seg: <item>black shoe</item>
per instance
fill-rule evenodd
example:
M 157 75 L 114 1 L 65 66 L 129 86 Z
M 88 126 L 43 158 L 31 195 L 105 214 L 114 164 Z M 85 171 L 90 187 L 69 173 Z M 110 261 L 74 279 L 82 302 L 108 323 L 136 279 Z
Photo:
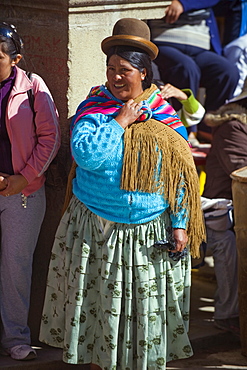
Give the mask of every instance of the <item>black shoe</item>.
M 215 319 L 214 321 L 214 325 L 215 327 L 225 331 L 231 332 L 236 335 L 239 336 L 240 336 L 240 332 L 239 317 L 234 317 L 236 318 L 222 319 Z

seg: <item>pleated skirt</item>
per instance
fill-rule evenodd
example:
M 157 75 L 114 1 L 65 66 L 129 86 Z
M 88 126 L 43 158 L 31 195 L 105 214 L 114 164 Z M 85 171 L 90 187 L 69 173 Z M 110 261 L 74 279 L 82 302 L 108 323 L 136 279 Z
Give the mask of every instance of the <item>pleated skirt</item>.
M 131 224 L 113 223 L 106 233 L 102 233 L 99 218 L 84 206 L 74 195 L 67 210 L 64 215 L 57 230 L 51 256 L 40 333 L 40 340 L 49 345 L 63 349 L 63 361 L 72 364 L 80 364 L 93 363 L 105 370 L 164 370 L 168 361 L 190 357 L 193 353 L 188 336 L 191 275 L 191 260 L 189 255 L 179 261 L 172 261 L 167 252 L 153 247 L 156 241 L 166 239 L 171 229 L 170 218 L 168 212 L 145 224 Z

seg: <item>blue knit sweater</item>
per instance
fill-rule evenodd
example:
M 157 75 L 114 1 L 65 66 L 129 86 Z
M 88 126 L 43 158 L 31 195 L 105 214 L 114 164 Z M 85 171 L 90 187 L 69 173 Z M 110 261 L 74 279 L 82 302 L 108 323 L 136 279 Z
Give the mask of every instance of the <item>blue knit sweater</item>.
M 92 115 L 86 115 L 78 121 L 72 133 L 71 144 L 71 148 L 74 159 L 78 166 L 76 170 L 76 176 L 73 182 L 73 192 L 78 199 L 82 202 L 95 214 L 108 220 L 120 223 L 133 224 L 141 224 L 152 220 L 164 212 L 169 206 L 163 195 L 153 193 L 135 192 L 131 192 L 120 189 L 121 175 L 122 171 L 124 144 L 124 129 L 120 126 L 116 120 L 109 116 L 100 113 Z M 184 209 L 176 215 L 171 215 L 172 227 L 177 228 L 186 228 L 187 219 L 185 216 L 186 209 Z M 181 202 L 182 193 L 178 196 Z

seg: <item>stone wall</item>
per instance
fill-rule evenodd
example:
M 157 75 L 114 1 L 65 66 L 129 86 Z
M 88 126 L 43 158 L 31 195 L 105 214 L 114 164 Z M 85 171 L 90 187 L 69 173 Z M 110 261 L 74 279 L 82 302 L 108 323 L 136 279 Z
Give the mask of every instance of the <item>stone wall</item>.
M 60 124 L 62 135 L 62 145 L 56 160 L 48 171 L 48 178 L 46 183 L 47 209 L 34 257 L 31 302 L 29 320 L 33 343 L 38 343 L 39 324 L 41 317 L 47 271 L 55 231 L 60 219 L 68 173 L 71 161 L 69 149 L 69 124 L 78 104 L 84 99 L 91 86 L 105 82 L 105 56 L 101 50 L 100 45 L 103 38 L 111 35 L 113 24 L 121 17 L 133 17 L 141 19 L 158 18 L 162 17 L 166 6 L 171 1 L 121 0 L 93 0 L 89 1 L 81 0 L 2 0 L 0 4 L 0 20 L 15 24 L 24 42 L 24 61 L 20 66 L 27 70 L 36 72 L 43 77 L 51 91 L 60 115 Z

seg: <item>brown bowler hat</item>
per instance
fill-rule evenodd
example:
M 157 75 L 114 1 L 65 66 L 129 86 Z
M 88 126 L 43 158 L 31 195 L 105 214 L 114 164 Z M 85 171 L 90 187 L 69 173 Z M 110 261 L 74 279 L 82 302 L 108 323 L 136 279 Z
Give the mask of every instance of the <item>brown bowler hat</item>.
M 147 24 L 140 20 L 133 18 L 122 18 L 116 22 L 113 29 L 112 36 L 106 38 L 102 41 L 101 46 L 103 53 L 107 54 L 108 50 L 113 46 L 129 46 L 136 47 L 143 50 L 148 53 L 152 60 L 156 58 L 158 54 L 158 48 L 154 43 L 150 41 L 150 30 Z

